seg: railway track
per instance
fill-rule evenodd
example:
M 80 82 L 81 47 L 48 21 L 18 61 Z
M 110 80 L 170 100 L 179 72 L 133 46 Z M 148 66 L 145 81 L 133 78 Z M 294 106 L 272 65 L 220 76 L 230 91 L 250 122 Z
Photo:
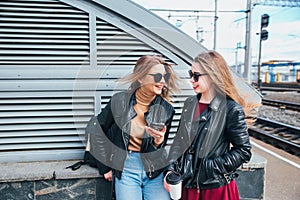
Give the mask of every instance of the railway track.
M 264 105 L 277 107 L 281 109 L 286 109 L 296 111 L 298 111 L 299 113 L 300 109 L 300 104 L 292 102 L 288 102 L 284 101 L 276 100 L 263 98 L 262 100 L 262 104 Z
M 262 91 L 275 91 L 279 92 L 290 91 L 290 92 L 293 91 L 300 92 L 300 84 L 295 82 L 296 83 L 291 82 L 289 83 L 262 83 L 260 89 Z
M 290 153 L 299 157 L 300 157 L 300 128 L 293 126 L 285 124 L 271 120 L 265 118 L 257 117 L 257 121 L 249 128 L 249 134 L 254 137 L 272 145 L 278 148 L 280 148 Z

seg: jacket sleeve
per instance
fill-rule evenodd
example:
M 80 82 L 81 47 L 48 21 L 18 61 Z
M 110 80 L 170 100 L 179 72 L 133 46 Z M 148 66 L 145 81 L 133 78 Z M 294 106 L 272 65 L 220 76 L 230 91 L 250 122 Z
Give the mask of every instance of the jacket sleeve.
M 218 172 L 217 174 L 226 174 L 234 171 L 244 163 L 248 162 L 251 157 L 251 146 L 249 136 L 247 129 L 247 125 L 245 119 L 245 115 L 242 107 L 235 103 L 235 105 L 231 107 L 227 114 L 226 118 L 225 133 L 225 138 L 231 145 L 230 150 L 225 152 L 224 154 L 211 159 L 204 159 L 205 172 L 211 173 Z
M 111 104 L 111 99 L 108 103 L 97 116 L 97 118 L 101 127 L 103 131 L 107 136 L 108 132 L 108 131 L 115 122 L 114 123 L 114 118 L 112 113 Z
M 157 148 L 154 144 L 154 140 L 151 136 L 151 141 L 148 149 L 147 152 L 152 152 L 157 150 L 158 149 L 165 147 L 167 143 L 167 139 L 168 140 L 171 127 L 171 123 L 173 118 L 175 114 L 175 110 L 173 107 L 169 109 L 172 109 L 170 116 L 166 122 L 165 123 L 166 127 L 166 131 L 164 136 L 164 140 Z
M 187 100 L 184 104 L 183 108 L 183 112 L 182 112 L 179 124 L 178 129 L 175 136 L 172 144 L 171 145 L 168 158 L 168 161 L 170 164 L 167 169 L 171 171 L 174 171 L 175 169 L 176 162 L 184 153 L 189 146 L 190 144 L 189 140 L 190 141 L 188 133 L 189 129 L 189 127 L 187 127 L 187 118 L 186 120 L 187 115 L 191 115 L 190 113 L 186 112 L 186 110 Z
M 151 141 L 149 144 L 149 148 L 148 146 L 147 152 L 152 152 L 152 153 L 148 155 L 149 159 L 151 160 L 155 160 L 159 163 L 165 162 L 163 163 L 165 163 L 168 156 L 167 155 L 166 149 L 164 148 L 167 144 L 171 127 L 171 125 L 173 118 L 175 114 L 175 110 L 172 106 L 171 110 L 172 109 L 170 113 L 170 117 L 168 119 L 165 124 L 166 124 L 167 129 L 165 135 L 164 140 L 161 145 L 160 144 L 157 148 L 154 144 L 154 141 L 152 137 L 151 136 Z M 162 159 L 159 161 L 157 160 Z
M 114 124 L 114 119 L 111 110 L 111 101 L 109 101 L 109 102 L 103 110 L 97 115 L 97 120 L 98 124 L 97 129 L 99 130 L 92 135 L 91 136 L 91 150 L 90 150 L 92 154 L 100 163 L 98 166 L 99 171 L 102 175 L 106 173 L 111 170 L 111 165 L 110 161 L 111 149 L 112 145 L 110 140 L 111 136 L 109 135 L 111 126 Z
M 152 153 L 148 153 L 146 157 L 150 160 L 152 161 L 153 167 L 154 168 L 156 169 L 165 168 L 165 166 L 169 163 L 167 162 L 168 154 L 166 148 L 165 149 L 167 142 L 168 138 L 171 127 L 171 123 L 174 115 L 175 114 L 175 110 L 172 106 L 170 113 L 170 116 L 166 122 L 166 124 L 165 122 L 167 128 L 164 139 L 163 143 L 157 147 L 154 144 L 153 138 L 151 136 L 151 141 L 147 150 L 147 152 L 151 152 Z

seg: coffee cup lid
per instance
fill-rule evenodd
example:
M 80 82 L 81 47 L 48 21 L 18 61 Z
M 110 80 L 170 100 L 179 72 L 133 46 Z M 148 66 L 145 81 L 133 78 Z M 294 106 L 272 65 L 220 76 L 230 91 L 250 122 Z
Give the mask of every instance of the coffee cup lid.
M 166 178 L 167 183 L 170 184 L 174 185 L 179 183 L 183 180 L 181 180 L 181 175 L 178 173 L 172 172 L 168 174 Z

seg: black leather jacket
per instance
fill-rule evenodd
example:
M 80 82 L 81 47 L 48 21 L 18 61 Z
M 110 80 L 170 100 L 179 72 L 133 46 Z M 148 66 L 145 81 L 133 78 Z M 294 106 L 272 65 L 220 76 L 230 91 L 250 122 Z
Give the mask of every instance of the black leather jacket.
M 91 141 L 94 148 L 91 150 L 95 157 L 106 165 L 99 172 L 103 174 L 107 172 L 111 169 L 113 169 L 116 177 L 120 179 L 124 165 L 128 152 L 128 148 L 130 137 L 130 121 L 137 115 L 133 107 L 136 103 L 135 93 L 125 92 L 120 92 L 114 95 L 113 95 L 110 101 L 97 117 L 101 127 L 100 133 Z M 145 171 L 150 179 L 154 178 L 164 171 L 164 170 L 167 165 L 167 154 L 165 148 L 171 126 L 171 122 L 175 112 L 173 106 L 166 101 L 161 96 L 157 96 L 151 103 L 149 107 L 149 111 L 145 113 L 145 119 L 147 123 L 152 120 L 147 116 L 152 116 L 153 112 L 157 112 L 165 111 L 164 116 L 159 116 L 164 122 L 167 127 L 167 132 L 166 130 L 164 141 L 158 148 L 154 146 L 153 138 L 145 133 L 143 140 L 142 138 L 141 152 L 141 156 Z M 155 111 L 154 107 L 159 109 Z
M 249 161 L 251 157 L 251 146 L 247 129 L 243 108 L 237 103 L 231 99 L 222 95 L 217 95 L 213 100 L 208 107 L 197 119 L 193 119 L 194 112 L 201 95 L 197 95 L 189 98 L 185 101 L 179 127 L 173 143 L 170 150 L 171 165 L 169 166 L 169 170 L 175 170 L 178 158 L 185 152 L 195 138 L 194 156 L 193 165 L 194 176 L 184 182 L 186 188 L 193 188 L 208 189 L 217 188 L 230 182 L 236 175 L 235 170 L 244 163 Z

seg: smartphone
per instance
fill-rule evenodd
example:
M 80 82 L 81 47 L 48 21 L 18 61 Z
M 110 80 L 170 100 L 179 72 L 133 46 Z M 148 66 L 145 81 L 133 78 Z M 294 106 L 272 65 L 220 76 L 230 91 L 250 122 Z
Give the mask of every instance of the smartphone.
M 165 125 L 164 123 L 154 123 L 154 122 L 150 124 L 150 127 L 158 131 L 161 131 Z

